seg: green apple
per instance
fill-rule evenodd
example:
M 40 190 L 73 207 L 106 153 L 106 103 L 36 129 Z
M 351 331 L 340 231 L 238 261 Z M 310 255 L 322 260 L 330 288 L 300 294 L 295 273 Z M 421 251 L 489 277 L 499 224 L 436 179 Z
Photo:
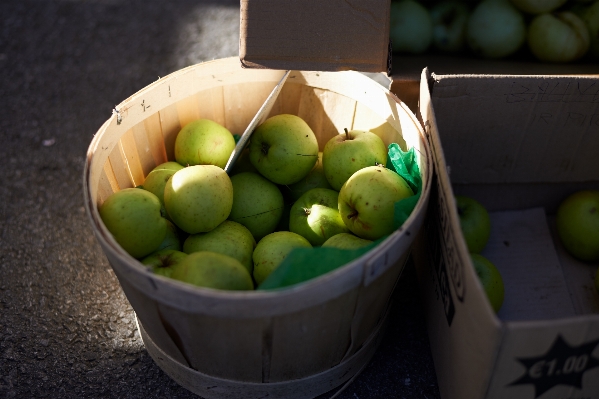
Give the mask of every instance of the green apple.
M 560 63 L 570 62 L 578 59 L 585 55 L 589 48 L 590 44 L 590 35 L 587 27 L 582 19 L 572 12 L 566 11 L 550 13 L 537 15 L 530 23 L 527 38 L 529 48 L 536 58 L 542 61 Z
M 330 189 L 332 188 L 327 179 L 324 173 L 322 158 L 324 153 L 320 152 L 318 154 L 318 159 L 312 170 L 303 178 L 298 182 L 285 186 L 282 190 L 285 196 L 285 193 L 291 201 L 296 201 L 299 197 L 312 188 L 326 188 Z
M 141 263 L 150 267 L 152 271 L 156 274 L 162 275 L 166 277 L 170 277 L 174 266 L 188 255 L 178 250 L 164 249 L 155 252 L 147 256 L 141 260 Z
M 349 131 L 345 128 L 345 133 L 339 134 L 327 141 L 323 150 L 323 167 L 324 173 L 329 183 L 334 190 L 339 191 L 345 182 L 356 172 L 362 168 L 379 164 L 386 164 L 387 158 L 387 148 L 381 138 L 370 131 L 356 130 Z
M 228 219 L 237 222 L 245 226 L 252 234 L 257 242 L 266 235 L 274 232 L 278 225 L 284 209 L 284 201 L 282 193 L 276 185 L 258 173 L 245 172 L 234 175 L 230 178 L 233 186 L 233 202 L 231 211 Z
M 233 187 L 230 178 L 222 168 L 212 165 L 196 165 L 187 167 L 176 172 L 166 183 L 164 197 L 166 210 L 172 221 L 181 229 L 190 234 L 210 231 L 229 217 L 233 202 Z
M 189 254 L 176 265 L 172 267 L 171 278 L 197 286 L 223 290 L 252 290 L 254 286 L 251 276 L 245 267 L 237 260 L 229 256 L 213 252 L 203 251 Z
M 393 52 L 417 54 L 424 53 L 430 46 L 432 42 L 433 30 L 432 20 L 426 7 L 414 0 L 392 1 L 390 7 L 390 36 Z
M 338 209 L 338 199 L 339 193 L 335 190 L 323 188 L 314 188 L 303 194 L 291 207 L 289 219 L 289 231 L 296 233 L 307 239 L 312 246 L 320 246 L 329 238 L 340 233 L 349 232 L 340 215 Z
M 433 25 L 433 43 L 434 47 L 444 52 L 454 53 L 462 51 L 466 48 L 466 31 L 467 23 L 470 13 L 470 8 L 465 2 L 457 0 L 445 0 L 431 6 L 430 13 Z
M 517 8 L 522 11 L 529 14 L 535 14 L 548 13 L 553 11 L 565 4 L 568 0 L 511 0 L 512 4 Z
M 228 129 L 216 122 L 206 119 L 199 119 L 186 124 L 179 132 L 175 140 L 174 150 L 176 161 L 182 165 L 214 165 L 224 169 L 236 145 L 234 137 Z
M 504 298 L 504 283 L 501 274 L 494 264 L 486 258 L 479 254 L 470 253 L 470 255 L 476 273 L 483 287 L 487 297 L 494 311 L 497 313 L 503 304 Z
M 599 1 L 595 1 L 595 2 L 588 6 L 583 8 L 581 12 L 578 14 L 584 22 L 588 29 L 590 36 L 590 45 L 588 53 L 594 60 L 599 59 Z
M 167 220 L 161 216 L 161 205 L 159 199 L 153 194 L 148 191 L 135 188 L 127 188 L 114 193 L 107 198 L 99 208 L 101 218 L 106 227 L 121 247 L 134 258 L 142 258 L 157 250 L 167 234 Z
M 269 118 L 255 129 L 251 137 L 249 149 L 251 162 L 260 173 L 274 183 L 284 185 L 296 183 L 307 175 L 314 166 L 318 158 L 318 142 L 312 130 L 306 122 L 298 116 L 287 114 L 281 114 Z
M 526 39 L 526 24 L 523 14 L 510 3 L 509 0 L 484 0 L 473 9 L 467 24 L 467 41 L 470 48 L 474 53 L 486 58 L 500 58 L 508 56 L 514 53 L 521 48 Z
M 457 208 L 462 234 L 470 253 L 479 253 L 483 250 L 487 243 L 490 235 L 491 227 L 490 218 L 487 210 L 481 203 L 472 198 L 465 196 L 455 196 Z
M 559 238 L 568 252 L 575 257 L 583 261 L 590 262 L 595 262 L 599 261 L 599 190 L 582 190 L 572 194 L 562 201 L 558 208 L 556 215 L 556 225 Z
M 322 247 L 330 247 L 344 249 L 357 249 L 371 244 L 374 241 L 360 238 L 350 233 L 340 233 L 331 237 L 325 241 L 322 245 Z
M 378 166 L 370 166 L 359 170 L 350 177 L 340 190 L 338 204 L 339 212 L 346 226 L 356 235 L 364 239 L 375 240 L 393 232 L 394 228 L 394 203 L 415 194 L 405 180 L 400 175 L 381 165 Z
M 256 245 L 255 239 L 250 231 L 243 225 L 233 221 L 227 220 L 209 232 L 191 235 L 186 239 L 183 245 L 183 252 L 189 254 L 195 252 L 206 251 L 224 254 L 236 259 L 251 273 L 253 269 L 252 253 Z
M 182 247 L 181 243 L 181 239 L 179 230 L 176 225 L 174 225 L 171 221 L 167 220 L 167 232 L 162 242 L 159 246 L 157 250 L 174 250 L 181 251 Z
M 166 183 L 176 171 L 183 169 L 183 166 L 176 162 L 167 162 L 157 166 L 149 173 L 144 182 L 142 188 L 151 192 L 158 197 L 162 206 L 164 207 L 164 190 Z M 167 213 L 165 217 L 169 218 Z
M 311 244 L 303 237 L 295 233 L 286 231 L 278 231 L 270 234 L 261 239 L 258 243 L 254 251 L 253 256 L 254 267 L 253 274 L 254 279 L 258 285 L 262 283 L 281 263 L 294 248 L 312 248 Z

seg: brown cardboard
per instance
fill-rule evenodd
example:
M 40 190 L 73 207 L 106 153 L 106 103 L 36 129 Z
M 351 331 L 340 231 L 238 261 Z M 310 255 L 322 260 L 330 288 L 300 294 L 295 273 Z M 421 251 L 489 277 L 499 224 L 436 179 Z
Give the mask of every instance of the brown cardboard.
M 583 264 L 564 252 L 555 235 L 553 216 L 560 201 L 569 193 L 584 187 L 599 189 L 599 76 L 434 75 L 425 69 L 420 80 L 420 111 L 435 160 L 435 170 L 427 220 L 414 249 L 414 257 L 426 310 L 430 341 L 442 399 L 494 398 L 550 399 L 599 398 L 599 296 L 592 287 L 592 277 L 599 264 Z M 475 273 L 462 237 L 454 198 L 455 194 L 471 195 L 491 210 L 492 234 L 483 254 L 495 263 L 503 276 L 506 287 L 505 305 L 496 315 L 491 309 Z
M 352 70 L 367 72 L 390 72 L 391 55 L 389 41 L 390 0 L 288 0 L 284 1 L 268 0 L 241 0 L 240 37 L 239 55 L 242 65 L 247 68 L 291 69 L 313 71 L 329 71 Z

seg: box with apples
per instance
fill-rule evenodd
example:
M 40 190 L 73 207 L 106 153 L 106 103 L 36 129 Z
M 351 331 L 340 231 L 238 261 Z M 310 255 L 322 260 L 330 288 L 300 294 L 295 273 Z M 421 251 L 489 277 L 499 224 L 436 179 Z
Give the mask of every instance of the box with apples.
M 598 209 L 599 171 L 597 157 L 599 145 L 599 79 L 596 75 L 527 76 L 505 75 L 435 75 L 424 69 L 420 80 L 419 109 L 434 159 L 435 169 L 425 227 L 415 243 L 413 253 L 426 309 L 429 336 L 441 394 L 444 399 L 479 398 L 596 398 L 599 392 L 599 289 L 597 273 L 599 266 L 599 224 Z M 504 285 L 503 300 L 488 290 L 486 278 L 479 272 L 481 256 L 495 265 Z
M 84 175 L 85 205 L 97 238 L 137 316 L 139 330 L 150 354 L 162 369 L 182 386 L 206 398 L 313 397 L 339 387 L 356 375 L 374 354 L 384 328 L 391 293 L 408 257 L 412 243 L 423 222 L 429 194 L 432 161 L 419 121 L 400 100 L 379 84 L 357 72 L 316 72 L 292 71 L 267 120 L 253 134 L 246 157 L 242 156 L 229 176 L 223 171 L 217 146 L 230 154 L 235 135 L 243 132 L 284 71 L 243 69 L 236 57 L 195 65 L 162 78 L 120 104 L 90 143 Z M 408 197 L 414 201 L 398 228 L 396 222 L 373 223 L 365 234 L 358 231 L 369 223 L 355 215 L 355 208 L 333 209 L 342 200 L 343 166 L 336 170 L 335 149 L 344 153 L 346 146 L 337 147 L 334 137 L 354 136 L 359 131 L 371 131 L 382 144 L 411 153 L 421 181 L 419 195 Z M 270 289 L 253 290 L 254 284 L 264 287 L 281 268 L 272 267 L 273 259 L 281 256 L 282 248 L 305 246 L 304 257 L 289 266 L 309 271 L 289 281 L 284 273 Z M 279 125 L 291 126 L 303 148 L 299 159 L 271 168 L 267 167 L 286 157 L 271 157 L 267 154 L 281 150 Z M 401 179 L 397 173 L 374 165 L 350 174 L 346 187 L 354 180 Z M 386 197 L 389 190 L 369 182 L 355 197 Z M 320 247 L 328 237 L 337 240 L 344 234 L 359 244 L 342 240 L 334 245 L 355 247 L 367 242 L 370 246 L 352 250 Z M 315 173 L 320 151 L 332 171 L 329 186 L 322 187 L 322 173 Z M 199 137 L 189 132 L 199 129 L 213 134 L 210 151 L 197 151 Z M 307 218 L 313 214 L 325 222 L 317 229 L 307 229 Z M 337 223 L 342 215 L 356 223 L 355 229 Z M 152 256 L 158 245 L 172 257 Z M 365 136 L 352 142 L 375 148 Z M 387 162 L 386 150 L 374 158 L 377 163 Z M 188 237 L 182 241 L 170 238 L 175 231 Z M 284 216 L 285 198 L 291 200 Z M 320 250 L 316 262 L 310 253 Z M 122 219 L 134 221 L 123 227 Z M 199 156 L 213 158 L 198 161 Z

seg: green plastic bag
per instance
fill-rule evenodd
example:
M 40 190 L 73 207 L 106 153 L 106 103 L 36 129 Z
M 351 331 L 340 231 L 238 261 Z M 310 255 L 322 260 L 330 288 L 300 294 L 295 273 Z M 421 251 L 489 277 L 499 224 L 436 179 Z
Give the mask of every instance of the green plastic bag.
M 279 267 L 270 274 L 265 281 L 256 288 L 260 290 L 268 290 L 279 289 L 307 281 L 336 269 L 358 258 L 375 247 L 387 237 L 383 237 L 366 246 L 358 249 L 343 249 L 326 247 L 304 248 L 294 249 L 284 260 Z M 388 147 L 388 158 L 386 167 L 396 172 L 406 180 L 415 194 L 395 203 L 394 220 L 395 229 L 399 228 L 407 219 L 413 210 L 420 196 L 422 187 L 422 181 L 417 162 L 417 155 L 413 148 L 405 152 L 397 144 L 393 143 Z

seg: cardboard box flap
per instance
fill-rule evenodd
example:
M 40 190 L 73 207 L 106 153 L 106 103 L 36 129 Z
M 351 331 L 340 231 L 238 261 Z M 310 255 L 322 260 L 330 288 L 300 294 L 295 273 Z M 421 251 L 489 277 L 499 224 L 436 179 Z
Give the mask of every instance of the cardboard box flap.
M 240 39 L 239 55 L 242 65 L 247 68 L 291 69 L 297 70 L 326 71 L 354 70 L 364 72 L 391 72 L 391 52 L 389 40 L 390 0 L 289 0 L 285 1 L 265 0 L 241 0 Z
M 596 155 L 599 151 L 599 83 L 591 77 L 537 77 L 531 76 L 433 75 L 432 100 L 442 137 L 452 138 L 443 142 L 447 164 L 453 172 L 451 178 L 453 183 L 482 183 L 575 182 L 599 180 Z M 513 121 L 523 121 L 515 125 Z M 483 134 L 486 140 L 479 139 Z

